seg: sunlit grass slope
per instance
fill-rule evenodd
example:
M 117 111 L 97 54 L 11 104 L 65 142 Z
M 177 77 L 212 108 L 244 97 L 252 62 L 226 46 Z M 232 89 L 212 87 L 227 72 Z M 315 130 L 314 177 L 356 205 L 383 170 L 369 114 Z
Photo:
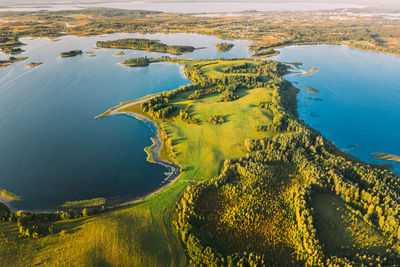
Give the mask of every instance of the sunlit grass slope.
M 59 266 L 169 266 L 184 265 L 186 261 L 184 252 L 172 229 L 172 220 L 174 205 L 180 193 L 185 186 L 187 182 L 176 182 L 174 185 L 147 199 L 111 212 L 79 219 L 58 222 L 54 226 L 56 234 L 37 239 L 19 237 L 18 229 L 15 223 L 0 223 L 0 266 L 29 266 L 36 265 Z
M 240 92 L 239 93 L 241 97 L 238 100 L 230 102 L 218 102 L 219 96 L 215 95 L 197 100 L 186 100 L 184 95 L 172 102 L 179 107 L 184 108 L 188 105 L 192 105 L 190 110 L 192 115 L 199 121 L 199 124 L 191 124 L 178 120 L 163 123 L 164 128 L 173 141 L 172 143 L 178 161 L 184 169 L 183 179 L 208 179 L 216 176 L 223 160 L 245 156 L 246 152 L 243 144 L 246 138 L 257 138 L 266 137 L 265 133 L 256 132 L 256 126 L 261 124 L 267 124 L 272 118 L 272 113 L 255 106 L 261 101 L 266 101 L 270 96 L 269 92 L 264 88 L 259 88 Z M 217 114 L 223 117 L 225 122 L 219 125 L 215 125 L 209 122 L 209 117 L 214 114 Z

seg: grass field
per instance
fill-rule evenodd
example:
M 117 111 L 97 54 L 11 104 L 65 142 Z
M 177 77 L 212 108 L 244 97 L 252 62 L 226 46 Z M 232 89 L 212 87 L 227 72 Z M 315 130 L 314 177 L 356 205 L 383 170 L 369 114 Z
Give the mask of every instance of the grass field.
M 223 61 L 219 60 L 211 61 L 207 61 L 201 69 L 202 72 L 208 76 L 212 78 L 220 78 L 227 75 L 224 71 L 226 68 L 236 66 L 240 66 L 245 64 L 254 65 L 254 61 L 243 59 L 239 59 L 241 60 L 229 61 Z M 243 73 L 237 74 L 232 73 L 228 75 L 244 75 L 244 74 Z M 250 76 L 254 76 L 254 74 L 249 73 L 245 74 L 245 75 Z
M 316 194 L 312 200 L 312 204 L 315 214 L 315 221 L 316 227 L 320 240 L 328 254 L 338 256 L 350 256 L 367 252 L 379 254 L 385 252 L 387 239 L 378 231 L 365 222 L 359 217 L 353 214 L 345 205 L 343 201 L 332 195 L 326 194 Z
M 172 103 L 180 109 L 184 109 L 188 104 L 192 105 L 191 111 L 191 115 L 199 121 L 199 124 L 189 124 L 179 120 L 160 122 L 168 135 L 172 140 L 172 145 L 178 162 L 184 170 L 181 179 L 194 180 L 202 180 L 212 178 L 216 176 L 222 163 L 225 159 L 241 157 L 247 155 L 243 145 L 246 138 L 260 138 L 268 135 L 264 132 L 257 132 L 255 128 L 257 125 L 266 124 L 273 118 L 272 112 L 260 108 L 255 105 L 262 101 L 266 101 L 271 97 L 270 92 L 263 88 L 247 90 L 239 91 L 240 98 L 232 102 L 218 102 L 219 96 L 213 95 L 197 100 L 187 100 L 186 97 L 193 92 L 188 92 L 173 100 Z M 216 114 L 221 115 L 225 121 L 222 125 L 214 125 L 208 121 L 211 114 Z M 127 108 L 121 111 L 137 111 L 137 107 L 133 106 Z
M 179 241 L 175 236 L 171 224 L 173 213 L 174 205 L 180 193 L 186 185 L 186 182 L 178 182 L 159 193 L 144 200 L 113 211 L 98 215 L 72 220 L 57 222 L 54 226 L 56 235 L 50 235 L 39 239 L 25 238 L 20 237 L 15 223 L 0 223 L 0 266 L 29 266 L 42 264 L 50 266 L 159 266 L 184 265 L 186 261 L 184 252 Z

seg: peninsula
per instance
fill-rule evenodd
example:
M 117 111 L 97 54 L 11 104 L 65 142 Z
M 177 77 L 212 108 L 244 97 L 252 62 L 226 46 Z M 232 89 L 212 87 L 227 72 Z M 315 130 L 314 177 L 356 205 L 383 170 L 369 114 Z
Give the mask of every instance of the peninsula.
M 297 90 L 281 77 L 289 72 L 287 65 L 272 61 L 237 59 L 181 60 L 186 74 L 194 84 L 185 86 L 138 101 L 127 102 L 99 116 L 115 115 L 118 108 L 118 114 L 130 114 L 135 117 L 144 117 L 156 123 L 162 143 L 160 154 L 163 158 L 182 166 L 182 173 L 163 195 L 164 198 L 180 195 L 185 188 L 178 204 L 174 226 L 191 262 L 198 265 L 211 263 L 217 265 L 227 262 L 265 265 L 276 264 L 288 266 L 305 260 L 315 266 L 318 262 L 339 264 L 346 262 L 356 266 L 370 262 L 364 249 L 370 252 L 372 259 L 380 258 L 382 247 L 398 256 L 396 239 L 387 238 L 383 231 L 395 231 L 396 227 L 390 229 L 380 226 L 368 215 L 371 211 L 372 191 L 364 192 L 361 199 L 356 192 L 364 191 L 351 181 L 356 177 L 341 174 L 352 170 L 364 177 L 375 177 L 370 182 L 372 188 L 379 188 L 383 176 L 387 184 L 395 184 L 398 178 L 390 172 L 364 163 L 356 162 L 344 157 L 333 144 L 297 119 L 296 98 Z M 385 265 L 395 262 L 397 258 L 391 260 L 386 253 Z M 387 220 L 387 215 L 375 213 L 382 221 Z M 155 206 L 161 198 L 148 198 Z M 146 153 L 151 154 L 152 146 L 146 148 Z M 337 253 L 344 243 L 346 248 Z M 298 240 L 291 238 L 296 235 L 300 236 Z M 314 172 L 320 173 L 317 180 Z M 383 204 L 378 206 L 378 210 L 383 209 Z M 335 238 L 330 234 L 336 230 Z M 392 192 L 389 185 L 385 190 Z M 188 181 L 192 185 L 184 186 Z M 303 253 L 300 261 L 299 252 Z
M 9 201 L 16 201 L 22 199 L 19 196 L 5 189 L 1 189 L 0 192 L 0 196 L 6 200 Z

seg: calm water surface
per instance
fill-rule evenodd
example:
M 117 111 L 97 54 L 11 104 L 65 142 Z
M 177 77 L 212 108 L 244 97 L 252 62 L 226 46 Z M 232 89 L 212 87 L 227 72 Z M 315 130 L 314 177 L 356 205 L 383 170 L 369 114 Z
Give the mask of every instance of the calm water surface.
M 23 200 L 9 204 L 14 209 L 42 210 L 57 209 L 64 201 L 103 197 L 115 203 L 140 197 L 160 187 L 165 177 L 165 167 L 148 163 L 143 148 L 151 143 L 150 138 L 153 134 L 144 123 L 122 115 L 95 121 L 94 116 L 123 101 L 134 99 L 153 93 L 173 89 L 191 82 L 184 76 L 180 66 L 175 64 L 159 63 L 143 68 L 130 68 L 115 64 L 129 57 L 146 56 L 156 57 L 165 54 L 126 50 L 127 55 L 122 57 L 112 56 L 120 50 L 110 49 L 93 50 L 96 41 L 129 37 L 159 39 L 168 44 L 182 44 L 205 48 L 180 56 L 189 58 L 248 57 L 247 41 L 230 41 L 236 45 L 229 53 L 217 52 L 214 44 L 224 41 L 215 37 L 192 34 L 116 34 L 103 37 L 76 37 L 68 36 L 57 42 L 46 39 L 23 39 L 27 52 L 20 55 L 30 57 L 27 61 L 16 63 L 5 69 L 0 69 L 0 186 L 21 196 Z M 321 45 L 281 48 L 281 54 L 274 58 L 284 62 L 303 62 L 302 69 L 320 68 L 317 72 L 308 76 L 290 75 L 286 77 L 298 87 L 311 86 L 318 89 L 319 93 L 301 89 L 298 108 L 300 118 L 331 140 L 340 148 L 367 162 L 385 164 L 389 162 L 372 158 L 370 153 L 379 152 L 400 155 L 400 114 L 399 110 L 400 96 L 400 57 L 355 50 L 342 46 Z M 73 49 L 94 52 L 97 57 L 89 58 L 87 54 L 62 60 L 58 53 Z M 37 68 L 29 68 L 24 65 L 32 61 L 45 63 Z M 394 171 L 400 173 L 399 164 L 395 164 Z M 0 59 L 7 56 L 0 54 Z
M 120 50 L 110 49 L 93 50 L 97 40 L 115 39 L 128 37 L 158 39 L 170 44 L 182 44 L 205 48 L 182 56 L 194 58 L 229 57 L 248 57 L 247 41 L 232 41 L 236 46 L 228 53 L 217 52 L 213 44 L 223 41 L 217 38 L 193 34 L 113 34 L 104 38 L 96 37 L 85 38 L 68 36 L 57 42 L 46 39 L 21 39 L 27 46 L 22 47 L 27 51 L 19 56 L 30 56 L 27 61 L 15 63 L 4 69 L 0 69 L 0 187 L 20 195 L 23 200 L 9 204 L 14 209 L 27 209 L 32 210 L 57 209 L 64 201 L 86 199 L 96 197 L 104 197 L 111 201 L 120 202 L 140 197 L 158 188 L 165 178 L 165 168 L 155 164 L 148 163 L 143 148 L 151 144 L 150 138 L 152 134 L 145 124 L 132 118 L 119 116 L 97 120 L 94 117 L 120 102 L 137 98 L 153 93 L 176 88 L 190 83 L 178 64 L 159 63 L 143 68 L 131 68 L 115 64 L 127 58 L 146 55 L 152 57 L 161 56 L 166 54 L 126 50 L 127 55 L 120 58 L 112 55 Z M 73 49 L 94 52 L 96 57 L 89 58 L 87 54 L 71 58 L 60 58 L 59 53 Z M 41 66 L 34 68 L 24 66 L 29 62 L 45 62 Z M 0 58 L 9 57 L 1 53 Z
M 317 67 L 318 71 L 308 76 L 290 75 L 285 77 L 301 89 L 298 99 L 298 105 L 299 117 L 312 127 L 320 131 L 322 135 L 331 140 L 341 149 L 366 162 L 381 164 L 394 163 L 393 171 L 400 175 L 400 164 L 395 162 L 375 159 L 370 154 L 378 152 L 400 155 L 400 56 L 355 50 L 344 46 L 324 45 L 316 46 L 294 46 L 281 49 L 281 54 L 274 58 L 287 63 L 297 61 L 303 63 L 302 69 L 309 70 L 313 67 Z M 319 90 L 319 94 L 305 90 L 303 86 L 310 86 Z

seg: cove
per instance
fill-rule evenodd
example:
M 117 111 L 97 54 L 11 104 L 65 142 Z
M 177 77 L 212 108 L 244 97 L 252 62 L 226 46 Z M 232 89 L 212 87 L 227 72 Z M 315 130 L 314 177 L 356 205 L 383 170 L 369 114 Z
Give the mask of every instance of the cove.
M 319 70 L 309 75 L 290 74 L 285 77 L 301 90 L 298 96 L 298 111 L 300 119 L 313 128 L 321 132 L 323 136 L 332 141 L 337 147 L 363 161 L 378 164 L 393 164 L 391 170 L 400 175 L 400 162 L 381 160 L 372 157 L 371 153 L 384 153 L 400 155 L 400 140 L 399 136 L 400 130 L 400 57 L 387 54 L 363 51 L 352 49 L 345 46 L 331 45 L 312 45 L 310 46 L 293 46 L 280 49 L 281 55 L 272 58 L 284 62 L 300 62 L 304 64 L 300 68 L 307 71 L 316 66 Z M 317 89 L 317 91 L 304 89 L 309 87 Z
M 106 36 L 82 37 L 66 36 L 57 42 L 41 38 L 23 38 L 25 52 L 20 56 L 29 56 L 28 60 L 12 64 L 8 67 L 0 70 L 0 187 L 8 190 L 20 196 L 22 200 L 8 203 L 13 210 L 25 209 L 34 211 L 53 210 L 59 209 L 64 202 L 105 196 L 109 204 L 118 204 L 144 196 L 162 186 L 167 169 L 160 165 L 147 162 L 143 149 L 151 144 L 153 134 L 145 123 L 126 116 L 117 116 L 96 120 L 94 117 L 120 102 L 139 98 L 149 94 L 173 89 L 190 83 L 183 73 L 182 68 L 178 64 L 159 63 L 143 68 L 131 68 L 115 64 L 127 58 L 141 56 L 155 57 L 167 54 L 129 50 L 125 50 L 126 55 L 121 57 L 113 56 L 120 49 L 92 49 L 98 40 L 126 38 L 141 38 L 158 39 L 167 44 L 182 44 L 205 48 L 181 56 L 184 57 L 201 58 L 224 57 L 248 57 L 250 53 L 246 47 L 251 42 L 222 40 L 218 38 L 194 34 L 114 34 Z M 70 58 L 59 57 L 60 52 L 79 49 L 85 52 L 92 52 L 97 56 L 89 58 L 87 54 Z M 222 41 L 235 43 L 235 47 L 228 53 L 217 52 L 214 45 Z M 24 65 L 30 62 L 44 62 L 40 66 L 31 68 Z M 0 58 L 6 58 L 5 54 L 0 54 Z

